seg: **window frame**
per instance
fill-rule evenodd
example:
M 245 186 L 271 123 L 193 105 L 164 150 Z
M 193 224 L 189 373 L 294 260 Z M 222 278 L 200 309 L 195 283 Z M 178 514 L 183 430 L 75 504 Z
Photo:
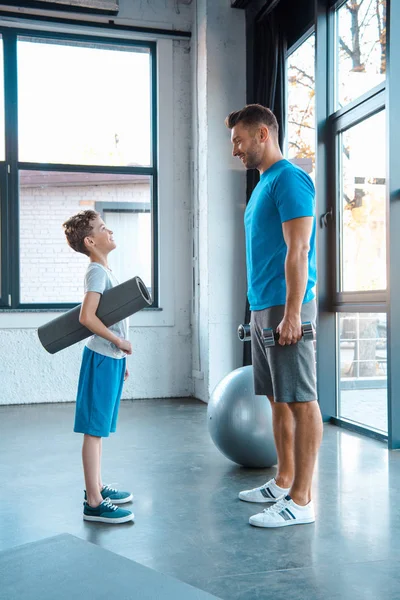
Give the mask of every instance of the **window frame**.
M 333 219 L 336 224 L 333 245 L 331 251 L 331 272 L 332 306 L 333 312 L 387 312 L 387 290 L 376 290 L 344 292 L 340 291 L 341 261 L 340 229 L 341 219 L 340 221 L 341 202 L 340 198 L 341 174 L 340 138 L 341 134 L 383 110 L 386 110 L 386 99 L 387 79 L 363 94 L 358 98 L 343 107 L 336 109 L 336 103 L 339 80 L 337 74 L 337 11 L 346 4 L 347 0 L 341 0 L 334 4 L 328 15 L 328 59 L 330 67 L 328 74 L 328 100 L 327 137 L 331 155 L 333 159 L 327 172 L 328 180 L 333 183 L 332 204 Z M 386 184 L 386 214 L 388 214 L 388 188 Z M 388 222 L 386 222 L 386 234 L 388 237 Z
M 152 241 L 152 290 L 153 304 L 144 310 L 159 309 L 159 217 L 158 184 L 159 169 L 158 162 L 159 151 L 158 142 L 158 105 L 157 42 L 119 37 L 109 37 L 90 33 L 68 33 L 58 30 L 46 31 L 39 29 L 0 26 L 0 33 L 3 39 L 4 57 L 5 127 L 5 161 L 0 163 L 1 247 L 0 251 L 1 267 L 0 312 L 15 311 L 44 311 L 48 312 L 73 308 L 78 303 L 21 303 L 20 298 L 20 251 L 19 228 L 19 171 L 30 170 L 68 172 L 149 175 L 151 183 Z M 106 166 L 91 165 L 19 162 L 18 157 L 18 92 L 17 69 L 17 45 L 19 36 L 66 41 L 86 42 L 118 46 L 142 47 L 149 49 L 151 88 L 151 166 L 146 167 Z
M 335 218 L 337 223 L 335 241 L 335 280 L 334 284 L 335 296 L 335 308 L 343 313 L 343 305 L 350 303 L 363 305 L 366 303 L 382 308 L 386 305 L 387 289 L 377 290 L 355 291 L 341 291 L 342 263 L 343 244 L 339 243 L 342 237 L 341 220 L 342 205 L 340 195 L 341 191 L 342 161 L 340 142 L 341 135 L 352 128 L 385 110 L 385 99 L 381 94 L 378 96 L 373 96 L 363 106 L 361 111 L 359 106 L 354 109 L 354 113 L 350 121 L 345 115 L 336 119 L 332 124 L 332 133 L 335 141 L 336 169 L 336 182 L 335 193 L 336 203 Z M 387 222 L 386 224 L 386 235 L 387 233 Z
M 390 150 L 392 136 L 388 93 L 393 87 L 393 82 L 389 86 L 390 70 L 390 34 L 393 30 L 391 3 L 387 1 L 387 60 L 386 79 L 352 102 L 338 109 L 335 104 L 337 79 L 336 74 L 336 11 L 344 5 L 347 0 L 334 1 L 328 8 L 324 0 L 316 0 L 316 57 L 317 169 L 316 185 L 320 216 L 320 222 L 317 234 L 319 279 L 318 284 L 319 312 L 317 346 L 317 369 L 320 406 L 324 419 L 337 425 L 383 441 L 388 441 L 389 448 L 400 447 L 393 434 L 394 429 L 400 430 L 393 422 L 391 367 L 392 361 L 390 311 L 392 292 L 392 282 L 387 277 L 387 289 L 382 291 L 340 292 L 337 283 L 339 275 L 338 232 L 338 211 L 340 207 L 340 160 L 338 138 L 340 133 L 382 110 L 386 109 L 386 147 Z M 339 416 L 340 373 L 339 368 L 339 333 L 337 325 L 340 313 L 387 313 L 387 375 L 388 433 L 377 431 L 365 424 L 357 423 Z M 391 182 L 388 176 L 391 156 L 388 151 L 386 174 L 386 240 L 388 273 L 392 259 L 389 250 L 393 244 L 390 235 L 393 220 L 389 218 L 389 202 Z M 322 221 L 322 216 L 330 215 L 331 219 Z M 322 339 L 323 343 L 319 344 L 318 339 Z

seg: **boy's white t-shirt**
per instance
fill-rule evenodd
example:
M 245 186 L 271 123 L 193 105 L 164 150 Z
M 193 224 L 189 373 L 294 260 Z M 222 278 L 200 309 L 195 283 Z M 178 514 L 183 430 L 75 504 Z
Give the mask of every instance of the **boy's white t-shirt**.
M 113 274 L 111 270 L 103 266 L 99 263 L 91 262 L 88 266 L 85 276 L 84 285 L 84 292 L 95 292 L 101 294 L 119 284 L 119 282 Z M 87 341 L 86 346 L 93 351 L 109 357 L 118 359 L 126 357 L 126 353 L 119 349 L 111 342 L 95 334 L 93 334 Z M 126 319 L 108 327 L 112 332 L 120 338 L 128 340 L 129 321 Z

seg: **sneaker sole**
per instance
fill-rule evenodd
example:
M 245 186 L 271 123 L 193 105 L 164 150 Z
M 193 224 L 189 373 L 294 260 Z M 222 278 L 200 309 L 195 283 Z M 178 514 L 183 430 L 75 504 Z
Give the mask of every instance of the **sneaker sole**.
M 134 515 L 132 514 L 124 517 L 116 518 L 99 517 L 87 515 L 83 514 L 83 519 L 87 521 L 100 522 L 111 524 L 118 524 L 125 523 L 130 521 L 134 521 Z
M 114 499 L 110 498 L 112 504 L 117 505 L 118 505 L 130 502 L 133 500 L 133 496 L 131 493 L 127 498 L 121 499 Z
M 249 524 L 256 527 L 265 528 L 276 528 L 290 526 L 292 525 L 296 525 L 311 524 L 315 522 L 315 518 L 312 519 L 299 521 L 297 520 L 286 521 L 282 523 L 269 524 L 253 523 L 249 519 Z
M 262 497 L 262 499 L 258 500 L 249 499 L 244 497 L 242 497 L 239 493 L 239 496 L 238 496 L 241 501 L 252 503 L 259 503 L 257 504 L 263 503 L 261 504 L 268 503 L 275 503 L 284 496 L 274 499 L 266 498 Z

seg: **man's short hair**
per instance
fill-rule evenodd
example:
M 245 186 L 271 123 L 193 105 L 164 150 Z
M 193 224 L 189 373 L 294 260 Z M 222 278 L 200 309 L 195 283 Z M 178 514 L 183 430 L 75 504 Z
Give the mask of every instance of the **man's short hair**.
M 269 109 L 259 104 L 249 104 L 240 110 L 231 112 L 226 118 L 225 121 L 226 126 L 230 129 L 236 126 L 239 122 L 250 128 L 264 125 L 275 133 L 275 134 L 278 139 L 279 126 L 276 118 L 273 112 Z
M 67 220 L 63 225 L 67 241 L 70 247 L 75 251 L 89 256 L 90 254 L 85 245 L 84 241 L 87 236 L 91 235 L 93 229 L 92 222 L 100 215 L 96 211 L 90 210 L 86 210 L 78 213 Z

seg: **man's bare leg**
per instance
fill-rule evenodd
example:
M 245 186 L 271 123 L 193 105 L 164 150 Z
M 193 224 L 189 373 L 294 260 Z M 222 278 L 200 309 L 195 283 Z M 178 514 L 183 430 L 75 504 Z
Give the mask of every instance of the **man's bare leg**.
M 295 464 L 293 484 L 289 493 L 294 502 L 299 505 L 304 506 L 311 501 L 311 496 L 312 480 L 317 457 L 322 438 L 323 428 L 321 413 L 317 401 L 305 402 L 290 403 L 288 406 L 293 415 L 295 424 L 294 433 L 294 464 Z
M 294 456 L 294 421 L 293 414 L 289 407 L 286 403 L 275 403 L 273 397 L 268 397 L 271 404 L 273 423 L 273 430 L 278 459 L 278 467 L 275 479 L 278 486 L 282 488 L 290 488 L 293 482 L 295 465 Z

